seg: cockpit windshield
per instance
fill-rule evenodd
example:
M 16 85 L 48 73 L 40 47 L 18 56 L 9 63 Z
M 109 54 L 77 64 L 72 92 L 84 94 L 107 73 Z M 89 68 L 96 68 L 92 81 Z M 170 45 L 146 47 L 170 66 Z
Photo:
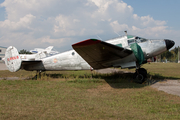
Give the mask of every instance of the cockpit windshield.
M 137 37 L 135 37 L 135 39 L 137 43 L 146 42 L 147 40 L 148 39 Z
M 148 41 L 147 39 L 139 37 L 132 37 L 127 40 L 128 41 L 128 45 L 130 45 L 134 43 L 140 43 Z

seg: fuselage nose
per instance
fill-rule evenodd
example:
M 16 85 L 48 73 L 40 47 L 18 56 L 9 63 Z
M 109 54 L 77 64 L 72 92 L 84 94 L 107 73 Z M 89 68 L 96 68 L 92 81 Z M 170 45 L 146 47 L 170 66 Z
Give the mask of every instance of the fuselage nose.
M 175 42 L 171 40 L 165 39 L 164 38 L 165 41 L 167 50 L 168 50 L 174 46 Z

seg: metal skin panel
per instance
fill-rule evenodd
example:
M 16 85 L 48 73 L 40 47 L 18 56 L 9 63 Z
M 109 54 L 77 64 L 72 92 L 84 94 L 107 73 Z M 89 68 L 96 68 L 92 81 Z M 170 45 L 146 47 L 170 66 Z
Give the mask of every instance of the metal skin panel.
M 128 45 L 127 40 L 127 36 L 123 36 L 123 37 L 116 38 L 109 40 L 105 41 L 105 42 L 115 45 L 121 44 L 123 48 L 124 47 L 127 47 Z
M 59 54 L 55 55 L 51 57 L 46 57 L 48 58 L 43 59 L 43 63 L 46 70 L 90 70 L 91 68 L 91 66 L 85 61 L 82 58 L 76 51 L 72 50 L 70 51 L 69 51 Z
M 35 59 L 36 54 L 26 55 L 28 54 L 20 54 L 20 59 L 21 57 L 22 61 L 34 61 Z
M 83 60 L 81 56 L 79 55 L 78 54 L 76 51 L 72 50 L 70 51 L 69 51 L 62 53 L 49 57 L 48 57 L 41 59 L 42 61 L 42 63 L 38 63 L 34 64 L 26 65 L 25 69 L 30 71 L 33 70 L 49 71 L 53 71 L 68 70 L 90 70 L 91 68 L 91 67 L 87 62 Z
M 166 45 L 164 40 L 149 40 L 146 42 L 138 43 L 141 47 L 144 53 L 144 55 L 145 59 L 147 59 L 158 55 L 166 51 L 167 51 Z

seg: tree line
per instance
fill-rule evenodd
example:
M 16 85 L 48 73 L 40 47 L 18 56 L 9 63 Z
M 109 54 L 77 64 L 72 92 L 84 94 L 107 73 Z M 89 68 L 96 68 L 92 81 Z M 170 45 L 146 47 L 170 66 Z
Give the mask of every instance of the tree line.
M 167 60 L 171 62 L 178 62 L 178 55 L 179 51 L 178 53 L 178 47 L 174 47 L 176 48 L 169 50 L 171 51 L 167 51 L 163 53 L 158 57 L 160 57 L 162 61 Z
M 33 54 L 27 50 L 23 50 L 25 49 L 21 50 L 20 49 L 19 54 Z

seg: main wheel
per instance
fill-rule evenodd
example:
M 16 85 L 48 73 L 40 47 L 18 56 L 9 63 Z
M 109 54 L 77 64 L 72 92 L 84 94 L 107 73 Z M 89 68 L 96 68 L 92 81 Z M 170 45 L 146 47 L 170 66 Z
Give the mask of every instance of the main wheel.
M 147 77 L 147 73 L 146 69 L 142 68 L 139 69 L 138 68 L 134 74 L 133 78 L 135 79 L 135 82 L 142 84 L 145 80 Z

